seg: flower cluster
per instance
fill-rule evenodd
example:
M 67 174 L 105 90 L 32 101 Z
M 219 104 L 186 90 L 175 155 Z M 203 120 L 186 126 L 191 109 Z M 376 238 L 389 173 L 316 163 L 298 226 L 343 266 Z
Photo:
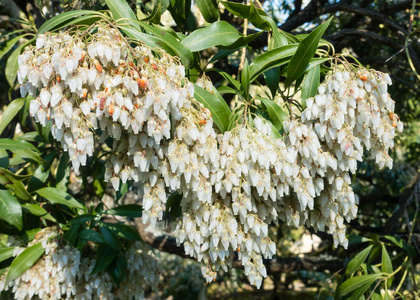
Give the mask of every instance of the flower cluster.
M 82 257 L 81 252 L 75 248 L 67 245 L 63 247 L 59 246 L 60 238 L 55 228 L 47 228 L 38 233 L 36 237 L 29 245 L 41 244 L 45 252 L 44 256 L 30 269 L 11 282 L 5 288 L 3 277 L 0 283 L 0 291 L 12 289 L 15 299 L 32 299 L 35 295 L 42 299 L 142 299 L 146 290 L 151 286 L 156 292 L 159 278 L 160 267 L 152 252 L 142 242 L 137 242 L 127 250 L 125 255 L 127 260 L 127 277 L 116 290 L 109 273 L 103 272 L 91 274 L 95 264 L 95 260 L 88 257 Z M 14 256 L 19 255 L 26 248 L 20 247 L 15 247 Z
M 143 221 L 153 224 L 162 219 L 168 196 L 175 192 L 182 194 L 181 206 L 183 214 L 176 226 L 175 233 L 178 243 L 183 243 L 186 253 L 204 263 L 202 273 L 208 282 L 213 281 L 220 267 L 226 270 L 232 263 L 233 254 L 236 250 L 251 283 L 259 287 L 267 274 L 262 258 L 271 258 L 276 252 L 276 245 L 269 237 L 269 224 L 281 221 L 298 226 L 304 224 L 333 234 L 335 244 L 347 247 L 344 220 L 348 222 L 356 216 L 358 199 L 352 190 L 350 174 L 356 171 L 357 161 L 361 161 L 364 148 L 370 150 L 380 167 L 393 165 L 387 151 L 392 147 L 396 128 L 401 131 L 402 125 L 394 111 L 394 102 L 388 97 L 387 86 L 391 83 L 388 75 L 368 70 L 334 72 L 329 81 L 319 87 L 319 94 L 307 100 L 307 106 L 299 119 L 289 119 L 283 123 L 285 135 L 283 139 L 273 139 L 271 135 L 272 124 L 259 117 L 254 117 L 252 126 L 249 122 L 239 123 L 232 130 L 220 133 L 214 128 L 211 112 L 194 98 L 194 85 L 185 78 L 185 70 L 173 57 L 145 46 L 130 47 L 118 31 L 100 25 L 97 32 L 86 39 L 82 36 L 70 36 L 62 33 L 39 36 L 35 47 L 30 47 L 20 56 L 18 76 L 23 96 L 27 93 L 40 95 L 30 103 L 30 113 L 42 126 L 52 123 L 51 132 L 69 154 L 75 171 L 95 152 L 95 131 L 98 127 L 102 133 L 100 142 L 110 137 L 113 141 L 112 154 L 106 165 L 105 180 L 111 182 L 116 191 L 121 183 L 130 180 L 141 183 L 143 202 Z M 197 84 L 211 91 L 212 84 L 202 78 Z

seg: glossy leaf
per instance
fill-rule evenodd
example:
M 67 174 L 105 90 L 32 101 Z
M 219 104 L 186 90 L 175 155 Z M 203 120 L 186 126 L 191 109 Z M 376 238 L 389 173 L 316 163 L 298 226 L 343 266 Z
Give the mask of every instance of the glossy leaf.
M 261 35 L 264 32 L 262 31 L 245 36 L 242 36 L 235 42 L 229 45 L 225 46 L 219 45 L 218 47 L 219 49 L 232 50 L 232 49 L 236 51 L 240 48 L 246 46 Z
M 14 84 L 16 79 L 18 68 L 18 57 L 21 53 L 23 48 L 29 44 L 34 40 L 31 40 L 21 44 L 18 48 L 15 49 L 9 57 L 6 63 L 5 72 L 5 74 L 7 81 L 11 87 L 14 87 Z
M 45 251 L 40 242 L 36 244 L 31 246 L 27 248 L 13 260 L 13 261 L 6 276 L 5 283 L 5 287 L 12 281 L 18 277 L 27 270 L 34 265 L 34 264 L 42 255 Z
M 152 34 L 169 47 L 179 56 L 183 65 L 187 68 L 191 68 L 193 64 L 194 60 L 192 52 L 185 46 L 178 41 L 174 36 L 159 28 L 142 22 L 138 22 L 145 30 Z
M 309 62 L 313 57 L 316 51 L 319 42 L 321 37 L 327 28 L 333 18 L 331 18 L 323 24 L 319 26 L 307 37 L 299 43 L 298 49 L 291 59 L 289 64 L 286 81 L 285 85 L 288 86 L 294 81 L 300 77 L 305 71 Z
M 135 241 L 137 241 L 141 239 L 139 234 L 137 230 L 134 227 L 126 225 L 114 223 L 100 222 L 98 222 L 98 225 L 102 228 L 100 229 L 106 228 L 116 235 L 117 236 L 130 240 Z M 106 240 L 107 238 L 105 237 L 105 233 L 104 236 Z
M 6 42 L 4 44 L 1 48 L 0 51 L 0 59 L 10 51 L 15 45 L 18 41 L 26 36 L 26 34 L 23 34 L 10 39 Z
M 357 289 L 367 284 L 371 284 L 381 277 L 383 275 L 381 274 L 368 274 L 370 275 L 366 275 L 356 276 L 346 280 L 339 288 L 339 295 L 344 296 Z
M 299 46 L 295 45 L 288 45 L 268 51 L 262 54 L 255 59 L 250 65 L 250 81 L 252 82 L 260 75 L 266 71 L 274 67 L 286 64 L 295 53 L 298 47 Z
M 371 282 L 367 282 L 367 283 L 361 286 L 352 293 L 351 298 L 348 299 L 351 300 L 359 300 L 362 296 L 363 298 L 364 293 L 368 290 L 372 283 Z
M 0 183 L 4 185 L 7 189 L 13 191 L 16 196 L 17 197 L 24 200 L 28 200 L 31 199 L 31 196 L 25 188 L 21 180 L 25 178 L 25 176 L 17 176 L 13 173 L 6 169 L 2 168 L 0 168 Z
M 241 83 L 244 94 L 244 98 L 247 100 L 249 100 L 249 90 L 250 86 L 249 73 L 249 66 L 248 61 L 249 60 L 245 59 L 244 67 L 241 74 Z
M 3 168 L 7 168 L 9 165 L 9 156 L 6 150 L 4 149 L 0 149 L 0 167 Z
M 0 190 L 0 219 L 5 221 L 19 230 L 23 230 L 22 212 L 20 204 L 10 191 L 6 190 Z
M 251 6 L 240 3 L 229 1 L 219 1 L 219 3 L 223 4 L 228 11 L 234 15 L 240 18 L 245 19 L 250 19 Z M 266 15 L 265 11 L 264 11 L 260 9 L 256 9 L 259 14 L 264 16 Z
M 122 250 L 123 248 L 123 246 L 121 241 L 116 233 L 103 223 L 100 224 L 102 225 L 99 225 L 102 235 L 104 238 L 107 244 L 107 246 L 112 248 L 116 250 Z
M 102 213 L 104 213 L 104 214 L 121 216 L 130 217 L 134 218 L 143 216 L 142 215 L 142 206 L 135 204 L 130 204 L 126 205 L 123 205 L 109 209 Z
M 12 152 L 16 151 L 17 150 L 32 150 L 38 152 L 38 150 L 36 147 L 29 143 L 25 141 L 21 140 L 14 140 L 5 138 L 1 138 L 0 141 L 0 148 L 8 150 Z
M 208 23 L 216 22 L 219 18 L 219 13 L 218 4 L 216 0 L 196 0 L 195 2 L 204 18 Z
M 384 244 L 382 244 L 382 256 L 381 263 L 382 261 L 381 269 L 383 273 L 387 274 L 391 274 L 393 273 L 393 269 L 392 262 L 390 258 L 389 254 Z M 390 287 L 392 283 L 392 277 L 391 277 L 386 280 L 388 288 L 389 287 Z
M 301 95 L 302 103 L 301 103 L 304 109 L 306 106 L 306 100 L 311 97 L 314 97 L 317 93 L 318 88 L 320 83 L 320 65 L 318 65 L 313 68 L 309 70 L 304 79 L 302 84 L 302 88 Z
M 176 24 L 181 28 L 183 29 L 188 27 L 187 21 L 190 14 L 191 8 L 191 0 L 170 0 L 171 4 L 168 8 L 169 11 Z
M 97 243 L 105 243 L 105 239 L 103 238 L 101 234 L 94 230 L 86 228 L 85 228 L 80 231 L 79 236 L 80 237 L 88 241 L 91 241 Z
M 231 25 L 225 21 L 218 21 L 204 28 L 198 29 L 193 32 L 184 39 L 183 39 L 181 43 L 193 52 L 200 51 L 212 47 L 223 46 L 227 46 L 232 44 L 238 40 L 242 35 Z
M 38 216 L 42 218 L 56 223 L 57 222 L 56 219 L 43 208 L 41 207 L 37 204 L 26 204 L 22 205 L 22 208 L 26 210 L 30 213 L 36 216 Z
M 40 156 L 40 154 L 35 152 L 31 150 L 18 150 L 14 152 L 16 157 L 18 157 L 26 161 L 33 162 L 39 164 L 46 165 L 46 162 Z
M 230 110 L 225 101 L 218 98 L 218 97 L 197 85 L 195 85 L 195 91 L 194 95 L 197 100 L 210 110 L 214 122 L 222 133 L 227 129 L 229 120 Z
M 64 233 L 63 238 L 65 240 L 71 245 L 74 246 L 76 245 L 76 242 L 79 230 L 80 230 L 80 225 L 74 225 L 76 226 L 71 226 L 71 228 Z
M 105 245 L 100 244 L 97 249 L 96 256 L 96 261 L 94 269 L 92 271 L 91 275 L 105 270 L 114 259 L 117 255 L 117 251 L 113 248 L 108 245 L 103 244 Z
M 264 29 L 262 30 L 268 31 L 272 28 L 271 27 L 269 23 L 261 17 L 260 13 L 259 12 L 255 6 L 252 0 L 250 1 L 249 20 L 256 28 Z
M 279 131 L 283 130 L 283 122 L 287 119 L 288 115 L 285 113 L 283 111 L 274 101 L 264 98 L 259 98 L 266 108 L 270 118 L 270 120 L 276 128 Z
M 0 263 L 11 257 L 13 257 L 13 254 L 15 247 L 3 247 L 5 248 L 0 248 Z
M 114 260 L 110 265 L 108 269 L 109 274 L 110 274 L 117 286 L 126 279 L 127 275 L 127 259 L 124 253 L 118 253 L 117 257 Z
M 171 47 L 170 47 L 165 43 L 161 41 L 161 39 L 149 34 L 143 33 L 131 27 L 125 26 L 120 26 L 121 30 L 129 37 L 143 42 L 147 45 L 152 48 L 160 48 L 167 52 L 168 54 L 172 55 L 176 55 L 176 54 Z
M 46 187 L 36 191 L 37 194 L 54 204 L 61 204 L 65 205 L 69 207 L 81 209 L 85 210 L 85 207 L 67 193 L 57 188 L 51 187 Z
M 37 34 L 38 35 L 45 33 L 49 31 L 52 31 L 61 25 L 69 23 L 69 20 L 77 18 L 81 16 L 88 15 L 95 15 L 99 16 L 102 15 L 98 12 L 93 11 L 89 10 L 75 10 L 71 11 L 65 12 L 55 16 L 48 20 L 38 29 Z
M 368 247 L 361 251 L 348 263 L 346 271 L 346 274 L 349 278 L 351 274 L 355 273 L 361 264 L 365 261 L 371 250 L 373 246 L 374 245 L 369 245 Z
M 95 215 L 89 214 L 83 214 L 75 217 L 70 220 L 69 219 L 69 223 L 74 225 L 77 224 L 83 224 L 83 225 L 95 219 Z
M 66 191 L 69 178 L 70 174 L 70 168 L 68 164 L 69 160 L 69 156 L 67 152 L 65 152 L 61 157 L 58 166 L 56 176 L 56 187 L 61 190 Z

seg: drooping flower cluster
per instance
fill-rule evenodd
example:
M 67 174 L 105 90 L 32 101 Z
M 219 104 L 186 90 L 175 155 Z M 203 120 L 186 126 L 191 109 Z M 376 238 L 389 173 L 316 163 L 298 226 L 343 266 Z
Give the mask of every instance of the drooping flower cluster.
M 40 243 L 45 251 L 41 259 L 31 268 L 14 280 L 10 282 L 8 286 L 4 286 L 4 277 L 0 281 L 0 291 L 12 289 L 15 299 L 31 299 L 37 296 L 42 299 L 142 299 L 146 290 L 150 287 L 157 291 L 158 289 L 160 266 L 151 250 L 141 242 L 137 242 L 127 250 L 125 254 L 127 261 L 127 278 L 120 284 L 119 288 L 115 288 L 111 276 L 106 272 L 91 274 L 95 264 L 95 259 L 88 257 L 82 257 L 81 252 L 77 249 L 67 245 L 63 247 L 59 246 L 60 238 L 55 228 L 46 228 L 38 233 L 36 237 L 29 245 L 30 246 Z M 14 250 L 14 256 L 18 255 L 27 248 L 16 246 Z
M 194 98 L 194 85 L 185 78 L 184 68 L 173 58 L 161 51 L 155 51 L 144 45 L 131 48 L 117 30 L 99 26 L 97 33 L 89 36 L 88 43 L 80 36 L 70 36 L 62 33 L 39 37 L 36 47 L 28 48 L 19 58 L 18 77 L 23 95 L 40 91 L 38 97 L 30 103 L 30 113 L 44 126 L 51 121 L 51 132 L 69 153 L 75 171 L 95 152 L 94 130 L 98 128 L 102 131 L 100 142 L 111 136 L 113 142 L 112 153 L 106 165 L 105 181 L 110 181 L 117 191 L 120 183 L 129 180 L 142 183 L 143 221 L 153 224 L 162 219 L 168 196 L 175 192 L 182 194 L 183 215 L 176 225 L 175 234 L 179 243 L 184 243 L 186 253 L 205 263 L 202 272 L 208 282 L 214 279 L 220 267 L 226 270 L 232 263 L 233 254 L 236 250 L 251 283 L 259 287 L 267 273 L 262 258 L 271 258 L 276 252 L 276 244 L 269 238 L 268 225 L 281 221 L 297 226 L 304 224 L 333 234 L 335 245 L 347 246 L 344 221 L 348 222 L 356 216 L 358 200 L 351 187 L 350 173 L 354 173 L 365 148 L 371 151 L 380 167 L 393 165 L 387 151 L 392 147 L 396 128 L 402 131 L 402 124 L 393 112 L 394 104 L 387 92 L 387 85 L 391 83 L 388 76 L 378 72 L 365 70 L 342 72 L 335 72 L 329 81 L 319 87 L 319 95 L 309 99 L 300 119 L 290 119 L 284 122 L 284 139 L 273 139 L 270 134 L 272 125 L 259 117 L 255 117 L 252 125 L 246 122 L 239 124 L 231 130 L 218 134 L 209 111 Z M 199 84 L 209 90 L 213 89 L 210 82 L 203 80 Z

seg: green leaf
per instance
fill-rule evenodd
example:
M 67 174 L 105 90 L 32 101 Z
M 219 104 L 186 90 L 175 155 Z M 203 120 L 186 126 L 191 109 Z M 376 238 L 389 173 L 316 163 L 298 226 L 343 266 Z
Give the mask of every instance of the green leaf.
M 287 73 L 287 77 L 285 85 L 288 86 L 302 75 L 306 69 L 308 64 L 313 57 L 316 51 L 319 42 L 321 37 L 329 25 L 332 19 L 332 17 L 323 24 L 319 26 L 310 34 L 303 40 L 299 44 L 298 48 L 293 56 L 290 61 L 289 66 Z
M 127 19 L 126 22 L 139 29 L 140 29 L 136 23 L 132 22 L 133 20 L 137 20 L 135 15 L 131 8 L 126 0 L 105 0 L 106 3 L 110 10 L 111 10 L 114 20 L 125 19 Z
M 36 191 L 37 194 L 54 204 L 61 204 L 65 205 L 69 207 L 76 208 L 84 210 L 86 210 L 85 206 L 76 200 L 67 193 L 57 188 L 51 187 L 46 187 Z
M 348 263 L 346 271 L 346 274 L 349 278 L 351 274 L 355 273 L 361 264 L 365 261 L 371 250 L 373 246 L 374 245 L 369 245 L 368 247 L 361 251 Z
M 227 46 L 232 44 L 238 40 L 242 35 L 231 25 L 225 21 L 218 21 L 204 28 L 198 29 L 193 32 L 184 39 L 183 39 L 181 43 L 193 52 L 200 51 L 212 47 L 223 46 Z
M 105 243 L 105 239 L 103 238 L 101 234 L 94 230 L 85 228 L 79 233 L 79 237 L 80 237 L 88 241 L 91 241 L 97 243 Z
M 370 275 L 366 275 L 356 276 L 346 280 L 339 288 L 339 295 L 344 296 L 357 289 L 367 284 L 371 284 L 383 275 L 381 274 L 368 274 Z
M 168 8 L 169 13 L 170 12 L 173 19 L 178 26 L 182 29 L 188 28 L 188 17 L 190 16 L 191 4 L 191 0 L 170 0 L 171 4 Z
M 13 173 L 6 169 L 2 168 L 0 168 L 0 184 L 2 184 L 8 189 L 14 192 L 17 197 L 24 200 L 28 200 L 32 198 L 32 197 L 27 191 L 24 186 L 21 179 L 25 179 L 25 176 L 17 176 Z
M 0 263 L 8 259 L 13 256 L 13 254 L 15 247 L 5 247 L 0 249 Z
M 278 131 L 282 131 L 283 129 L 283 122 L 287 119 L 288 115 L 285 113 L 283 111 L 274 101 L 264 98 L 258 98 L 265 106 L 268 112 L 271 121 Z
M 3 168 L 7 168 L 9 165 L 9 156 L 6 150 L 4 149 L 0 149 L 0 167 Z
M 359 300 L 361 298 L 371 285 L 373 283 L 369 282 L 368 282 L 357 289 L 353 292 L 350 299 L 348 300 Z
M 150 15 L 145 18 L 141 19 L 141 21 L 149 21 L 155 24 L 159 24 L 160 22 L 161 17 L 162 13 L 162 5 L 160 0 L 156 0 L 154 6 L 153 10 L 150 14 Z
M 232 85 L 233 85 L 238 92 L 241 90 L 241 86 L 240 82 L 235 79 L 229 74 L 228 73 L 217 68 L 210 68 L 212 69 L 208 69 L 207 72 L 214 71 L 218 72 L 221 76 L 222 76 Z
M 37 34 L 38 35 L 45 33 L 49 31 L 52 31 L 61 25 L 69 23 L 68 21 L 85 15 L 96 15 L 101 16 L 102 14 L 101 13 L 89 10 L 72 10 L 74 11 L 70 11 L 59 14 L 48 20 L 38 29 Z
M 147 45 L 152 48 L 160 48 L 167 52 L 168 54 L 172 55 L 176 55 L 175 51 L 165 43 L 161 41 L 161 39 L 149 34 L 143 33 L 131 27 L 123 26 L 121 26 L 122 31 L 130 37 L 143 42 Z
M 249 70 L 249 66 L 248 61 L 249 60 L 245 59 L 244 67 L 241 74 L 241 83 L 244 94 L 244 97 L 248 102 L 249 98 L 249 89 L 250 85 Z
M 92 271 L 91 275 L 98 273 L 106 269 L 108 266 L 114 259 L 117 253 L 117 252 L 114 248 L 107 246 L 109 245 L 104 245 L 100 244 L 98 247 L 96 255 L 96 261 L 94 269 Z
M 5 287 L 12 281 L 18 277 L 27 270 L 34 265 L 35 262 L 42 256 L 44 252 L 44 248 L 42 246 L 40 242 L 36 244 L 31 246 L 27 248 L 19 255 L 14 259 L 12 263 L 6 276 L 5 283 Z
M 108 269 L 108 271 L 111 276 L 116 284 L 118 285 L 126 279 L 127 275 L 127 259 L 124 253 L 118 253 L 117 257 L 114 260 L 110 265 Z
M 406 243 L 403 239 L 392 236 L 389 236 L 387 235 L 383 237 L 390 241 L 397 246 L 403 249 L 407 252 L 410 257 L 414 257 L 414 256 L 416 253 L 415 248 L 411 246 Z
M 14 152 L 16 157 L 18 157 L 26 161 L 37 163 L 43 165 L 47 164 L 40 156 L 40 154 L 31 150 L 27 150 L 27 149 L 25 150 L 17 150 Z
M 32 150 L 36 152 L 39 152 L 37 148 L 31 144 L 25 141 L 21 140 L 14 140 L 5 138 L 1 138 L 0 141 L 0 148 L 8 150 L 12 152 L 19 150 Z
M 68 164 L 69 160 L 69 156 L 67 152 L 65 152 L 61 157 L 57 168 L 56 179 L 56 187 L 61 190 L 66 191 L 67 189 L 67 184 L 69 179 L 70 173 L 70 168 Z
M 187 68 L 191 68 L 194 62 L 194 58 L 192 53 L 187 47 L 182 44 L 172 35 L 167 33 L 166 31 L 152 25 L 147 24 L 142 22 L 138 22 L 139 25 L 143 27 L 146 31 L 150 32 L 162 42 L 172 49 L 180 58 L 183 65 Z
M 21 53 L 22 49 L 25 47 L 35 39 L 31 40 L 21 44 L 18 48 L 15 49 L 9 57 L 6 63 L 5 71 L 5 75 L 8 82 L 11 87 L 14 87 L 15 80 L 17 75 L 18 67 L 18 57 Z
M 279 66 L 286 64 L 295 53 L 298 47 L 295 43 L 294 45 L 286 45 L 266 52 L 256 58 L 250 65 L 250 81 L 252 82 L 261 74 L 270 69 L 274 67 Z
M 101 225 L 99 225 L 99 227 L 104 238 L 109 247 L 113 248 L 116 250 L 121 250 L 124 248 L 123 247 L 122 243 L 117 234 L 102 222 L 101 221 Z
M 252 6 L 239 3 L 228 1 L 219 1 L 219 3 L 223 4 L 228 11 L 234 15 L 240 18 L 245 19 L 250 19 L 250 15 L 251 7 Z M 260 9 L 256 9 L 259 15 L 262 16 L 260 15 L 266 16 L 266 12 Z
M 83 224 L 83 225 L 95 219 L 95 215 L 89 214 L 83 214 L 75 217 L 70 220 L 69 219 L 69 223 L 75 225 L 75 224 L 79 224 L 79 225 Z
M 350 244 L 355 244 L 359 243 L 368 242 L 372 241 L 372 239 L 368 238 L 355 235 L 349 235 L 348 239 Z
M 227 129 L 229 120 L 230 110 L 225 101 L 218 98 L 218 97 L 197 85 L 195 85 L 195 91 L 194 95 L 197 100 L 210 110 L 214 122 L 222 133 Z
M 249 19 L 252 24 L 257 28 L 258 28 L 262 29 L 266 31 L 270 31 L 271 27 L 269 23 L 264 19 L 261 16 L 259 12 L 256 8 L 252 0 L 250 2 L 250 6 Z
M 98 225 L 102 228 L 106 228 L 108 229 L 117 236 L 130 240 L 137 241 L 141 240 L 140 236 L 138 232 L 134 227 L 121 224 L 113 223 L 102 222 L 98 222 Z M 107 238 L 105 237 L 105 233 L 104 236 L 106 240 Z
M 262 31 L 258 32 L 256 32 L 256 33 L 245 36 L 241 36 L 237 41 L 229 45 L 225 46 L 219 45 L 218 47 L 219 49 L 232 50 L 236 51 L 244 46 L 246 46 L 251 42 L 254 40 L 264 32 Z
M 317 90 L 319 86 L 320 82 L 320 65 L 317 65 L 317 66 L 308 71 L 303 81 L 301 95 L 302 103 L 301 103 L 304 109 L 306 106 L 306 100 L 311 97 L 313 97 L 317 94 Z
M 216 0 L 195 0 L 195 2 L 204 18 L 208 23 L 212 23 L 217 21 L 219 18 L 219 13 L 218 4 Z
M 166 203 L 165 224 L 169 224 L 170 221 L 174 221 L 175 220 L 182 215 L 182 209 L 180 205 L 181 201 L 183 197 L 182 195 L 175 191 L 175 192 L 171 194 L 168 198 Z
M 21 206 L 23 209 L 36 216 L 38 216 L 44 219 L 57 223 L 56 219 L 48 213 L 45 209 L 41 207 L 37 204 L 25 204 Z
M 129 205 L 124 205 L 109 209 L 102 213 L 106 214 L 111 215 L 116 215 L 135 218 L 143 216 L 142 215 L 142 206 L 135 204 L 127 204 Z
M 8 40 L 1 48 L 0 51 L 0 59 L 10 51 L 20 39 L 24 38 L 27 34 L 22 34 L 24 35 L 20 35 Z
M 79 230 L 80 230 L 80 225 L 74 225 L 76 226 L 71 226 L 71 228 L 65 232 L 64 236 L 63 234 L 63 239 L 67 241 L 70 245 L 75 246 Z
M 393 268 L 391 260 L 387 250 L 384 244 L 382 244 L 382 260 L 381 271 L 386 274 L 392 274 L 393 272 Z M 387 287 L 389 287 L 391 286 L 393 277 L 391 277 L 386 280 Z
M 16 198 L 12 195 L 10 191 L 6 190 L 0 190 L 0 219 L 5 221 L 19 230 L 23 230 L 22 212 L 21 207 L 19 203 Z

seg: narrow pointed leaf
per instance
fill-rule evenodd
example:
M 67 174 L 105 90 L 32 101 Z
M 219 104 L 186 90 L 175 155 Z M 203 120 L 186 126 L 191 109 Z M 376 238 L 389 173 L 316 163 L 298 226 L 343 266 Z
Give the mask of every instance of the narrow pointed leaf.
M 31 246 L 27 248 L 19 255 L 14 259 L 12 263 L 6 276 L 5 283 L 5 287 L 12 281 L 18 277 L 27 270 L 34 265 L 34 264 L 42 255 L 45 251 L 40 242 L 36 244 Z
M 65 205 L 69 207 L 81 209 L 85 210 L 85 207 L 67 193 L 57 188 L 51 187 L 46 187 L 36 191 L 37 194 L 54 204 L 61 204 Z
M 142 206 L 135 204 L 127 204 L 129 205 L 124 205 L 112 208 L 105 211 L 104 214 L 112 215 L 116 215 L 135 218 L 143 216 L 142 215 Z
M 283 111 L 274 101 L 264 98 L 259 98 L 261 101 L 265 106 L 268 112 L 270 120 L 276 128 L 279 131 L 283 130 L 283 122 L 287 119 L 288 115 L 285 113 Z
M 274 67 L 286 64 L 295 53 L 298 47 L 296 44 L 291 45 L 287 45 L 268 51 L 261 55 L 256 58 L 250 65 L 250 81 L 252 82 L 260 75 L 266 71 Z
M 381 269 L 383 273 L 387 274 L 391 274 L 393 273 L 393 269 L 392 262 L 390 258 L 389 254 L 384 244 L 382 244 L 382 262 Z M 387 286 L 389 287 L 391 286 L 393 277 L 391 277 L 387 279 Z
M 92 271 L 91 275 L 105 270 L 108 266 L 114 259 L 117 254 L 117 252 L 114 248 L 107 246 L 109 245 L 104 245 L 100 244 L 97 250 L 96 257 L 96 261 L 94 269 Z
M 365 261 L 371 250 L 373 246 L 374 245 L 369 245 L 369 246 L 360 252 L 348 263 L 346 271 L 346 275 L 349 277 L 351 274 L 355 273 L 361 264 Z
M 7 259 L 8 259 L 13 256 L 13 254 L 15 247 L 5 247 L 0 249 L 0 263 Z
M 356 276 L 351 278 L 345 281 L 339 288 L 339 292 L 340 296 L 344 296 L 357 289 L 367 284 L 371 284 L 381 277 L 383 275 L 381 274 L 368 274 L 370 275 L 366 275 Z
M 309 70 L 304 79 L 302 84 L 302 88 L 301 95 L 302 103 L 301 103 L 304 109 L 306 106 L 306 100 L 311 97 L 313 97 L 317 94 L 317 90 L 319 86 L 320 82 L 320 65 L 318 65 L 313 68 Z
M 57 222 L 56 219 L 43 208 L 41 207 L 37 204 L 25 204 L 21 207 L 25 210 L 34 215 L 53 222 Z
M 211 23 L 217 21 L 219 17 L 219 13 L 218 4 L 216 0 L 196 0 L 195 2 L 197 5 L 205 20 L 209 23 Z
M 19 230 L 22 230 L 23 226 L 22 216 L 22 212 L 20 204 L 10 191 L 6 190 L 0 190 L 0 219 L 5 221 Z
M 184 39 L 183 39 L 181 43 L 193 52 L 200 51 L 212 47 L 223 46 L 227 46 L 232 44 L 238 40 L 242 35 L 231 25 L 225 21 L 218 21 L 204 28 L 198 29 L 193 32 Z
M 331 17 L 327 22 L 317 27 L 312 33 L 299 43 L 299 46 L 296 52 L 290 61 L 285 85 L 288 86 L 294 81 L 300 77 L 304 72 L 309 62 L 313 57 L 315 53 L 322 35 L 325 31 L 330 23 L 332 19 Z
M 194 95 L 197 100 L 210 110 L 214 122 L 222 133 L 227 130 L 229 119 L 230 114 L 230 110 L 228 106 L 225 101 L 218 98 L 218 97 L 197 85 L 195 85 L 195 91 Z
M 74 10 L 72 11 L 64 12 L 64 13 L 57 15 L 50 19 L 45 22 L 38 30 L 37 35 L 39 35 L 58 28 L 60 25 L 67 24 L 69 20 L 77 18 L 81 16 L 90 15 L 96 15 L 100 17 L 101 13 L 89 10 Z

